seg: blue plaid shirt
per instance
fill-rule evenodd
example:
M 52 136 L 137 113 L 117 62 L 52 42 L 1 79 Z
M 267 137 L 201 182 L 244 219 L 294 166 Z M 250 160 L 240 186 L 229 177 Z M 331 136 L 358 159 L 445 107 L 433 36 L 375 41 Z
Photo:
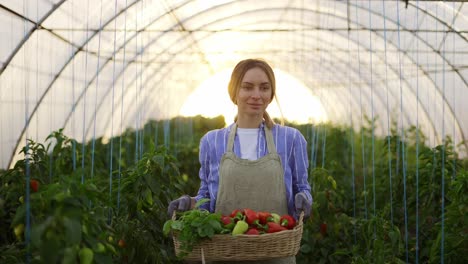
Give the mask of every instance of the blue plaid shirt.
M 308 179 L 308 164 L 307 143 L 304 137 L 297 129 L 290 127 L 275 124 L 272 130 L 273 137 L 277 152 L 280 156 L 283 166 L 287 200 L 289 214 L 296 216 L 295 212 L 294 197 L 299 192 L 304 192 L 312 203 L 311 188 Z M 216 203 L 219 181 L 219 167 L 222 156 L 226 151 L 229 134 L 233 125 L 232 124 L 225 128 L 210 131 L 202 137 L 200 144 L 199 159 L 201 167 L 199 173 L 201 184 L 197 196 L 194 198 L 198 201 L 202 198 L 209 198 L 210 202 L 201 207 L 214 213 Z M 268 152 L 266 141 L 264 127 L 266 124 L 262 123 L 259 130 L 257 149 L 258 158 L 265 156 Z M 234 153 L 239 157 L 241 156 L 239 139 L 237 134 L 234 141 Z

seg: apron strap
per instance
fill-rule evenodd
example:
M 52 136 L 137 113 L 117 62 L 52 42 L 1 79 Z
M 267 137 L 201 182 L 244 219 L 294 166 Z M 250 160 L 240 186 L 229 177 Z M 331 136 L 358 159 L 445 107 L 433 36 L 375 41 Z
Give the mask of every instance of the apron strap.
M 228 141 L 227 148 L 226 152 L 230 152 L 233 153 L 233 150 L 234 140 L 237 128 L 237 124 L 235 123 L 234 123 L 231 128 L 231 132 L 230 130 Z
M 265 124 L 265 131 L 267 146 L 269 154 L 270 153 L 276 154 L 276 147 L 273 139 L 273 135 L 271 130 Z
M 264 126 L 265 130 L 266 140 L 268 151 L 268 153 L 271 153 L 276 154 L 276 147 L 273 139 L 273 135 L 271 130 L 266 125 Z M 237 124 L 235 123 L 234 123 L 231 128 L 229 135 L 228 141 L 227 148 L 226 152 L 233 152 L 234 141 L 236 133 L 237 128 Z

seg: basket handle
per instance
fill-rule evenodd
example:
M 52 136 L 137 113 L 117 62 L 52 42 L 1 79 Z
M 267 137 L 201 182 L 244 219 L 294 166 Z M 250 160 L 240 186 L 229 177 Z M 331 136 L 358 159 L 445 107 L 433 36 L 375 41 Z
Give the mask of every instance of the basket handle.
M 302 223 L 303 223 L 304 219 L 304 210 L 301 210 L 300 217 L 299 218 L 299 222 Z

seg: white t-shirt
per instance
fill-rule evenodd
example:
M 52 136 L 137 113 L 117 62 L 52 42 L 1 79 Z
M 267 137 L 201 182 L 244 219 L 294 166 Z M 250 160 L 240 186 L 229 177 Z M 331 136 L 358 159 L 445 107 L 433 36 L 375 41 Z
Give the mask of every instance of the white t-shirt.
M 244 159 L 252 160 L 256 160 L 258 159 L 257 152 L 257 142 L 258 138 L 259 128 L 237 128 L 237 133 L 239 137 L 241 154 L 241 158 Z

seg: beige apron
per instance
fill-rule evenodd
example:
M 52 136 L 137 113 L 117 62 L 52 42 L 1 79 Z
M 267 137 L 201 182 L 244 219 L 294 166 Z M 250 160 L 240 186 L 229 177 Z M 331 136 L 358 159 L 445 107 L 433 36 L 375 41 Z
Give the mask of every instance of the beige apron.
M 226 215 L 230 214 L 234 209 L 251 208 L 249 209 L 273 212 L 283 215 L 288 213 L 287 204 L 286 191 L 284 181 L 284 175 L 280 157 L 277 153 L 271 130 L 265 126 L 265 133 L 268 150 L 268 154 L 261 158 L 253 161 L 239 158 L 235 154 L 233 149 L 237 126 L 235 123 L 230 132 L 226 153 L 222 157 L 219 170 L 219 185 L 216 204 L 216 211 Z M 224 262 L 214 262 L 217 263 L 239 263 L 292 264 L 296 263 L 295 257 L 289 257 L 262 261 Z

